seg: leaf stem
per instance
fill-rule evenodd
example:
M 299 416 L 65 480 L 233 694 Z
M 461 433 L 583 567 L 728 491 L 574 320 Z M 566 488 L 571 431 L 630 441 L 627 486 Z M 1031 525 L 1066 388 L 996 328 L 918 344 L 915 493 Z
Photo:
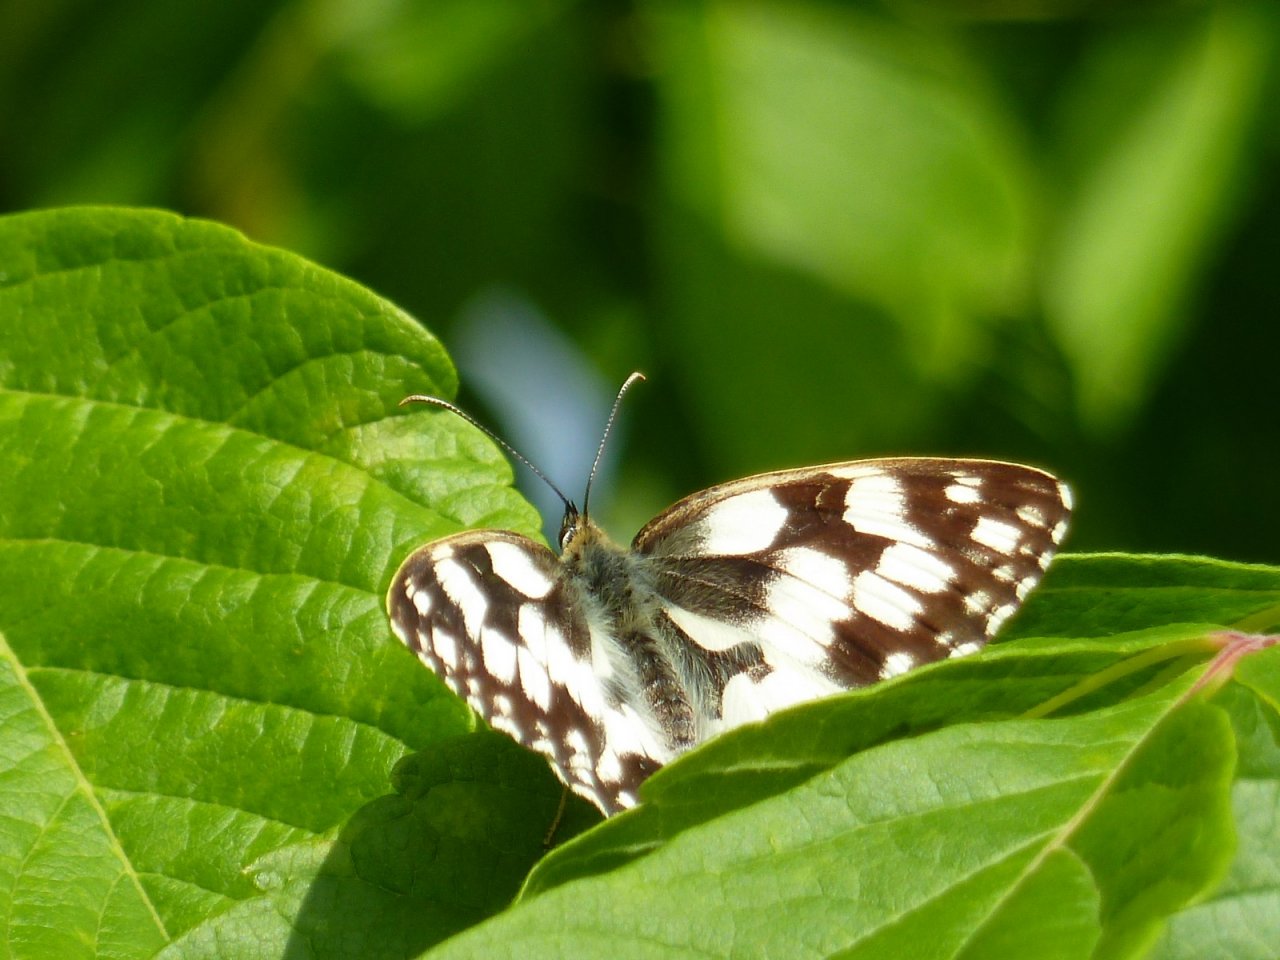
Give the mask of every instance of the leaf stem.
M 1207 633 L 1201 636 L 1176 641 L 1153 648 L 1114 664 L 1098 672 L 1085 677 L 1067 689 L 1025 712 L 1021 716 L 1028 719 L 1036 719 L 1048 716 L 1076 701 L 1121 679 L 1153 665 L 1189 656 L 1197 656 L 1210 653 L 1221 645 L 1214 642 L 1213 635 Z

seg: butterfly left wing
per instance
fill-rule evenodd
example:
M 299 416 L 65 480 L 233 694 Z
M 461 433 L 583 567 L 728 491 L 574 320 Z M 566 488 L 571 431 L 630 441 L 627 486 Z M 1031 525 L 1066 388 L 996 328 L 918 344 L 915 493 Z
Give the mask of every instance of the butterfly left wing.
M 834 464 L 760 475 L 693 494 L 653 520 L 634 538 L 633 550 L 647 557 L 668 624 L 702 666 L 689 674 L 702 678 L 699 693 L 709 735 L 797 703 L 901 673 L 915 665 L 975 651 L 995 633 L 1039 579 L 1064 535 L 1070 510 L 1069 490 L 1052 476 L 1030 467 L 990 461 L 911 458 Z
M 413 553 L 394 575 L 386 602 L 394 633 L 493 727 L 546 756 L 563 782 L 607 812 L 635 804 L 634 787 L 670 758 L 670 751 L 654 739 L 649 728 L 608 684 L 608 674 L 556 556 L 545 547 L 517 533 L 475 530 L 432 542 Z

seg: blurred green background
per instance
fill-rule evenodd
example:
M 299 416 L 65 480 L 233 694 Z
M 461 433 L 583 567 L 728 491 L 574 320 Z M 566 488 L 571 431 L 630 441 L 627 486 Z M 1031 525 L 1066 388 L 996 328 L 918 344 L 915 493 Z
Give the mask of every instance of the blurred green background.
M 1280 563 L 1280 392 L 1276 380 L 1280 310 L 1280 4 L 1058 0 L 951 0 L 947 2 L 571 2 L 567 0 L 185 0 L 0 1 L 0 208 L 10 211 L 73 203 L 147 204 L 220 220 L 349 275 L 405 307 L 442 338 L 463 370 L 463 400 L 576 493 L 617 382 L 637 367 L 651 378 L 631 395 L 612 460 L 624 462 L 592 498 L 619 539 L 676 497 L 703 485 L 774 467 L 900 453 L 974 454 L 1027 460 L 1051 468 L 1076 486 L 1079 513 L 1069 548 L 1189 551 Z

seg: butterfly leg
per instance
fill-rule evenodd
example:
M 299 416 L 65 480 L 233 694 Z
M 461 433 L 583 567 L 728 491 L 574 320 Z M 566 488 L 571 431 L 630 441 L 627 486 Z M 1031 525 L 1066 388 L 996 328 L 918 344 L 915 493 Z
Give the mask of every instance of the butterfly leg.
M 560 797 L 555 814 L 544 836 L 543 847 L 547 850 L 551 849 L 555 835 L 562 821 L 565 812 L 570 790 L 568 784 L 562 784 Z

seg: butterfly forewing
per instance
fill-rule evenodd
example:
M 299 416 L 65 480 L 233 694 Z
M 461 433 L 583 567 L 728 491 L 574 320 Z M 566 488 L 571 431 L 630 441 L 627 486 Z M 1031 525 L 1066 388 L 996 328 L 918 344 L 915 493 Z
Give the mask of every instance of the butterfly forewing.
M 680 751 L 717 733 L 791 705 L 902 673 L 916 665 L 974 651 L 990 638 L 1037 582 L 1065 532 L 1071 502 L 1066 487 L 1041 470 L 1006 463 L 922 458 L 841 463 L 772 473 L 714 487 L 684 499 L 645 525 L 628 551 L 613 545 L 584 516 L 562 557 L 515 533 L 488 531 L 459 534 L 425 546 L 408 558 L 393 580 L 387 603 L 396 634 L 492 725 L 547 756 L 565 783 L 609 813 L 635 803 L 639 782 Z
M 633 550 L 654 557 L 658 590 L 668 605 L 667 613 L 692 646 L 714 663 L 733 643 L 758 643 L 761 662 L 726 679 L 719 692 L 720 730 L 822 694 L 883 679 L 923 663 L 972 652 L 993 635 L 1040 578 L 1065 530 L 1070 507 L 1067 489 L 1047 473 L 1014 464 L 920 458 L 844 463 L 767 474 L 711 488 L 685 499 L 649 523 L 635 538 Z
M 562 780 L 605 810 L 634 804 L 633 788 L 670 757 L 651 738 L 602 676 L 606 671 L 593 655 L 590 630 L 557 557 L 545 547 L 525 537 L 504 530 L 461 533 L 432 543 L 413 553 L 397 572 L 387 598 L 393 632 L 492 726 L 549 758 Z

